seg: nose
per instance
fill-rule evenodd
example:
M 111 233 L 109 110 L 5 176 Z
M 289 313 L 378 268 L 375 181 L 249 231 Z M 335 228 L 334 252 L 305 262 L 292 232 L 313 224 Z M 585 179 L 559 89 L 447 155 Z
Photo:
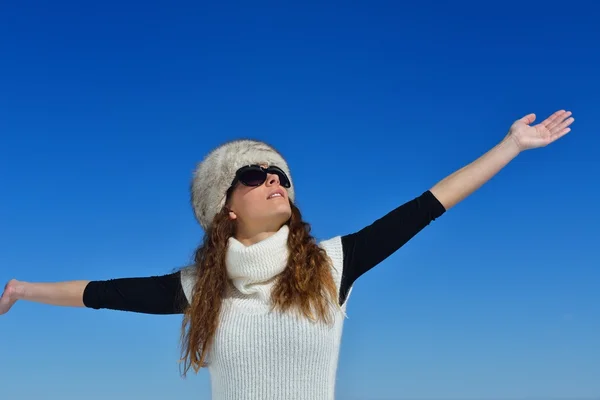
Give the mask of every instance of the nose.
M 280 185 L 280 183 L 279 176 L 276 174 L 269 174 L 267 175 L 266 184 L 269 186 L 276 185 L 274 184 Z

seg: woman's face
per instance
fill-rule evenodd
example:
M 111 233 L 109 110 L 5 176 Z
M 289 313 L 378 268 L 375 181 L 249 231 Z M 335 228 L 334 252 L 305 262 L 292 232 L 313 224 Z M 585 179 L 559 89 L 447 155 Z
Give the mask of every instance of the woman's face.
M 282 225 L 286 223 L 291 216 L 291 207 L 286 188 L 281 185 L 279 175 L 268 173 L 265 182 L 259 186 L 253 187 L 238 183 L 231 193 L 228 204 L 230 211 L 230 218 L 237 220 L 237 228 L 239 232 L 246 236 L 251 236 L 265 232 L 274 232 L 280 229 Z

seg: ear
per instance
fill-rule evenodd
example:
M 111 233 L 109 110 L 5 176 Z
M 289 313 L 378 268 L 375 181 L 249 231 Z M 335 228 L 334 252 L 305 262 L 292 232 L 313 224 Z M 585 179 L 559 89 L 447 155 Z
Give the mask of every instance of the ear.
M 230 209 L 229 210 L 229 216 L 230 220 L 233 220 L 237 219 L 237 214 L 236 216 L 235 212 Z

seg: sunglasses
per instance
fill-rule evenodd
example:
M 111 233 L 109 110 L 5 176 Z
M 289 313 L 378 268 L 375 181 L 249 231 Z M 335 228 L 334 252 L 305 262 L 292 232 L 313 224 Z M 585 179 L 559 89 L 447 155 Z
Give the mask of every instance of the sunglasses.
M 263 184 L 267 180 L 268 174 L 274 174 L 278 176 L 280 185 L 286 188 L 290 188 L 291 186 L 290 180 L 283 170 L 275 166 L 271 166 L 267 168 L 257 165 L 248 165 L 237 170 L 236 175 L 231 186 L 235 186 L 239 182 L 250 187 L 257 187 Z

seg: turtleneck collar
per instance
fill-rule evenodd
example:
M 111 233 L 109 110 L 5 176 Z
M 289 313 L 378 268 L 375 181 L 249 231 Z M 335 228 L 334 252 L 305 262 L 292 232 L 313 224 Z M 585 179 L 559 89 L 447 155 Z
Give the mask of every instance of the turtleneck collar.
M 268 288 L 276 276 L 285 270 L 289 253 L 287 243 L 290 228 L 285 224 L 275 234 L 257 243 L 247 246 L 233 237 L 229 238 L 226 259 L 226 264 L 228 275 L 232 283 L 240 293 L 265 300 L 269 300 L 270 292 Z

